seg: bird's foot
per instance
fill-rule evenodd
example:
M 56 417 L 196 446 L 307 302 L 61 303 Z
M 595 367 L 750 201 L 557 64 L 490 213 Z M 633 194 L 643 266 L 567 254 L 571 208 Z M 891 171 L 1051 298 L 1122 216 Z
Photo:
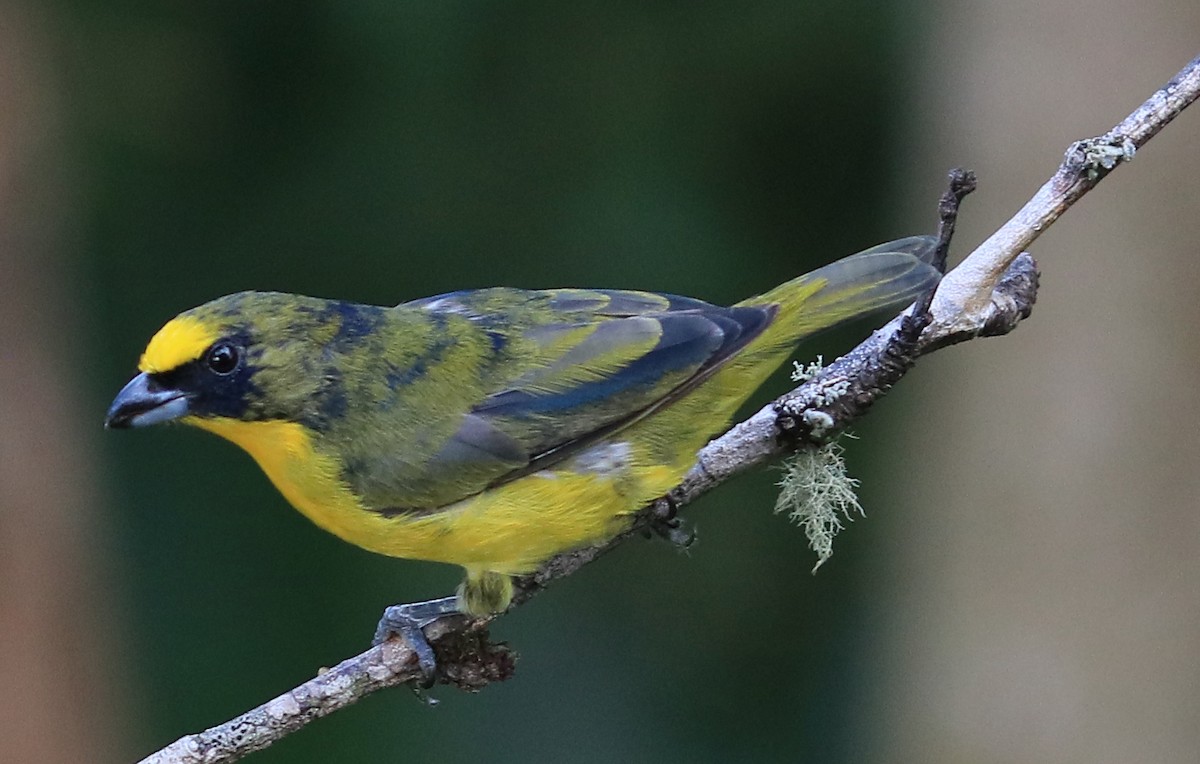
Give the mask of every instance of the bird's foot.
M 678 506 L 675 500 L 669 495 L 664 497 L 656 504 L 655 509 L 649 520 L 647 536 L 652 532 L 670 543 L 681 551 L 687 551 L 696 540 L 696 533 L 694 527 L 683 518 L 677 514 Z
M 697 534 L 693 525 L 682 518 L 677 517 L 670 520 L 653 522 L 650 526 L 655 533 L 672 545 L 680 552 L 687 552 L 697 539 Z
M 427 689 L 433 685 L 437 670 L 437 661 L 432 647 L 425 636 L 424 628 L 444 617 L 461 614 L 456 597 L 446 597 L 427 601 L 397 605 L 386 608 L 378 624 L 373 640 L 374 645 L 381 644 L 394 634 L 400 636 L 410 645 L 417 657 L 423 678 L 419 688 Z M 417 690 L 418 697 L 424 694 Z
M 686 552 L 696 541 L 696 527 L 681 517 L 652 517 L 649 521 L 647 538 L 650 530 L 664 540 L 680 552 Z

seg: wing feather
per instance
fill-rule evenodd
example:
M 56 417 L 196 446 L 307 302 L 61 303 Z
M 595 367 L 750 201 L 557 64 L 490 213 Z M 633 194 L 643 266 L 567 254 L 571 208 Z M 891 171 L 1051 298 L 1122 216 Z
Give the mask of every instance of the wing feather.
M 441 295 L 406 305 L 467 316 L 483 330 L 509 332 L 507 348 L 514 344 L 525 352 L 498 362 L 488 376 L 500 382 L 463 416 L 457 431 L 425 467 L 427 477 L 455 474 L 455 484 L 472 487 L 464 495 L 548 466 L 596 440 L 614 432 L 697 384 L 766 328 L 775 312 L 770 306 L 723 308 L 689 298 L 653 293 L 612 290 L 563 290 L 531 291 L 494 289 Z

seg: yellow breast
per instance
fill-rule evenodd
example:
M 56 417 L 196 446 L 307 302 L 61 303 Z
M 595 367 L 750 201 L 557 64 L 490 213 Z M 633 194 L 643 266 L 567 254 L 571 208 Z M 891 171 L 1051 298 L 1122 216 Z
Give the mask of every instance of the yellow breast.
M 185 421 L 229 440 L 250 454 L 285 498 L 315 524 L 347 541 L 374 552 L 397 557 L 448 562 L 475 569 L 507 573 L 526 573 L 554 554 L 613 535 L 619 528 L 620 518 L 667 490 L 678 480 L 678 470 L 662 466 L 627 466 L 618 476 L 603 463 L 574 460 L 558 469 L 535 473 L 426 514 L 386 515 L 366 509 L 341 478 L 337 460 L 318 451 L 309 432 L 301 425 L 282 421 L 250 422 L 229 419 L 189 417 Z

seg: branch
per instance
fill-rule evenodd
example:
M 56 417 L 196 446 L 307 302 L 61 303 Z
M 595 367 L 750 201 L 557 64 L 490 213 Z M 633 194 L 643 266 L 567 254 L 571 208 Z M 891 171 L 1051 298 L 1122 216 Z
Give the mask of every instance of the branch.
M 937 291 L 896 318 L 837 361 L 707 445 L 678 487 L 634 516 L 627 530 L 607 543 L 558 555 L 534 574 L 521 579 L 513 607 L 518 606 L 554 580 L 570 574 L 638 532 L 671 523 L 676 510 L 738 474 L 795 449 L 822 444 L 859 417 L 909 370 L 920 356 L 958 342 L 1009 333 L 1031 311 L 1037 292 L 1038 268 L 1025 249 L 1061 215 L 1200 96 L 1200 60 L 1198 56 L 1132 114 L 1104 135 L 1072 144 L 1055 174 L 1027 204 L 943 279 Z M 395 639 L 344 661 L 294 689 L 226 723 L 183 738 L 143 760 L 153 764 L 212 764 L 235 761 L 376 690 L 421 679 L 414 652 L 401 640 Z M 427 637 L 438 653 L 438 680 L 472 692 L 513 674 L 515 655 L 504 645 L 489 641 L 485 623 L 460 618 L 440 621 L 427 628 Z M 956 170 L 940 207 L 942 256 L 948 246 L 960 200 L 973 188 L 974 176 Z
M 992 290 L 1016 258 L 1069 208 L 1123 162 L 1133 159 L 1135 153 L 1194 101 L 1200 92 L 1200 57 L 1196 57 L 1131 114 L 1102 136 L 1076 142 L 1069 147 L 1058 170 L 1014 216 L 986 240 L 942 281 L 933 304 L 933 333 L 946 335 L 958 332 L 971 332 L 991 310 Z

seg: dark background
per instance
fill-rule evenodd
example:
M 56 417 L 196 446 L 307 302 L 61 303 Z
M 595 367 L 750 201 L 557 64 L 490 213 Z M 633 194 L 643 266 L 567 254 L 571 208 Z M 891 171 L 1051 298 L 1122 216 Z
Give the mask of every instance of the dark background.
M 366 646 L 384 605 L 450 593 L 461 573 L 453 567 L 375 557 L 318 530 L 287 505 L 243 453 L 212 436 L 176 426 L 129 433 L 100 433 L 102 414 L 154 330 L 179 311 L 231 291 L 260 288 L 387 304 L 449 290 L 497 285 L 636 287 L 732 303 L 834 258 L 890 238 L 929 231 L 946 169 L 988 160 L 970 149 L 918 163 L 914 126 L 955 119 L 955 110 L 916 95 L 930 74 L 929 12 L 869 2 L 614 2 L 601 5 L 522 2 L 56 2 L 7 10 L 9 52 L 6 193 L 12 270 L 3 287 L 17 327 L 5 356 L 14 414 L 53 411 L 5 438 L 7 469 L 42 486 L 10 502 L 12 549 L 30 551 L 33 567 L 12 567 L 1 584 L 27 595 L 40 580 L 65 583 L 10 609 L 77 603 L 40 623 L 49 652 L 32 697 L 62 685 L 70 701 L 16 704 L 28 762 L 77 741 L 89 760 L 127 760 L 253 707 Z M 836 557 L 815 577 L 803 534 L 773 514 L 775 470 L 758 470 L 687 509 L 701 540 L 688 556 L 656 542 L 634 541 L 501 620 L 492 631 L 522 653 L 517 678 L 474 697 L 436 690 L 441 706 L 428 710 L 402 690 L 380 693 L 252 757 L 252 761 L 853 761 L 881 757 L 898 734 L 882 713 L 925 703 L 879 675 L 879 654 L 902 653 L 945 632 L 919 630 L 878 597 L 899 574 L 905 509 L 939 473 L 921 472 L 924 432 L 955 427 L 956 413 L 914 393 L 938 374 L 955 386 L 953 365 L 922 367 L 860 427 L 848 453 L 869 516 L 838 539 Z M 1187 54 L 1125 89 L 1118 108 L 1036 144 L 1037 167 L 1017 194 L 1032 192 L 1070 139 L 1105 129 L 1180 66 Z M 815 341 L 803 353 L 834 355 L 869 326 Z M 18 364 L 24 350 L 49 360 L 40 374 Z M 83 730 L 51 735 L 58 712 Z M 994 201 L 981 216 L 1000 222 L 1008 210 Z M 755 404 L 787 385 L 782 371 Z

